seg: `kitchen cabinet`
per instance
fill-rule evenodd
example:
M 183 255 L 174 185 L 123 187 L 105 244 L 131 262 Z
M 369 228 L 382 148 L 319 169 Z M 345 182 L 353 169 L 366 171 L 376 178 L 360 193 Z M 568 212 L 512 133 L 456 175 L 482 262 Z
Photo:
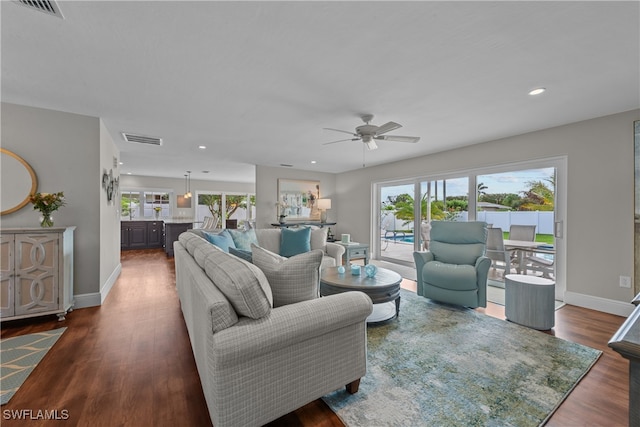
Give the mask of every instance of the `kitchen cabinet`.
M 173 242 L 178 241 L 178 236 L 182 233 L 188 230 L 193 228 L 193 222 L 170 222 L 168 221 L 164 223 L 164 235 L 165 243 L 164 247 L 167 257 L 174 257 Z
M 136 249 L 161 248 L 163 245 L 163 221 L 155 220 L 147 221 L 142 220 L 138 221 L 121 221 L 121 250 Z

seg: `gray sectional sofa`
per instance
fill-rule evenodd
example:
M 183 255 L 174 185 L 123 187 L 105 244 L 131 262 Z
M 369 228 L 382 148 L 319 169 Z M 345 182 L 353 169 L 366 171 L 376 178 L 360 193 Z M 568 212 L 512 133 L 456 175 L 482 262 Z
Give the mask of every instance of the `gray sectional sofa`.
M 217 427 L 264 425 L 328 393 L 346 386 L 348 392 L 356 392 L 360 379 L 366 372 L 366 319 L 372 310 L 371 300 L 364 293 L 354 292 L 302 301 L 273 308 L 273 292 L 264 273 L 256 266 L 221 250 L 192 232 L 184 232 L 174 244 L 177 290 L 202 386 L 213 425 Z
M 345 247 L 339 244 L 331 242 L 327 242 L 327 228 L 312 228 L 310 243 L 312 251 L 318 249 L 323 251 L 324 256 L 323 258 L 322 267 L 335 266 L 342 265 L 342 258 L 345 252 Z M 280 228 L 272 229 L 254 229 L 260 247 L 275 253 L 280 253 L 281 233 L 282 232 Z M 190 231 L 204 237 L 204 232 L 219 233 L 221 229 L 194 229 Z

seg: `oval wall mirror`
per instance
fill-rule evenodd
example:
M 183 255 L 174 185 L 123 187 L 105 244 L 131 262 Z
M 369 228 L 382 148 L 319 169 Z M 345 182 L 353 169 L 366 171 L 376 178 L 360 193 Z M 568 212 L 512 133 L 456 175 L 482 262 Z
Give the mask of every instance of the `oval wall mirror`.
M 22 158 L 16 154 L 3 148 L 0 148 L 0 169 L 2 176 L 0 180 L 1 186 L 0 215 L 8 214 L 16 211 L 28 204 L 30 195 L 36 192 L 37 186 L 37 178 L 35 173 L 31 166 Z

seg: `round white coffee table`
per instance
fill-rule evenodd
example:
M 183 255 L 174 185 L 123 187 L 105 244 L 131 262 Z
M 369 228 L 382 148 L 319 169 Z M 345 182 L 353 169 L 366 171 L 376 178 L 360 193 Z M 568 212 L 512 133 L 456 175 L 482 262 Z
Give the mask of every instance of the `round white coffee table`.
M 374 309 L 371 315 L 367 319 L 367 323 L 375 323 L 389 320 L 399 315 L 400 301 L 400 285 L 402 278 L 399 274 L 391 270 L 378 267 L 376 275 L 372 278 L 367 277 L 362 268 L 360 275 L 353 275 L 347 265 L 345 273 L 338 273 L 338 267 L 332 267 L 324 268 L 321 273 L 320 286 L 320 296 L 326 296 L 351 291 L 361 291 L 368 295 L 371 299 L 374 305 Z
M 505 276 L 505 315 L 508 321 L 539 330 L 548 330 L 554 327 L 555 319 L 555 282 L 549 279 L 536 276 L 517 274 L 509 274 Z

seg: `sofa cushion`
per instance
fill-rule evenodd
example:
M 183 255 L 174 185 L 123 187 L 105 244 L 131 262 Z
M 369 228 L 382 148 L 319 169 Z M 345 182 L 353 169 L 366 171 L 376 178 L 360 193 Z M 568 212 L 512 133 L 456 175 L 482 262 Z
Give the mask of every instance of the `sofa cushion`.
M 430 243 L 430 250 L 433 254 L 436 261 L 440 261 L 444 263 L 474 265 L 479 256 L 483 256 L 485 251 L 485 245 L 481 243 L 465 244 L 455 244 L 432 240 Z
M 311 231 L 310 243 L 311 249 L 319 249 L 325 251 L 326 247 L 327 239 L 328 228 L 312 228 Z
M 280 255 L 285 257 L 289 257 L 311 251 L 311 229 L 306 227 L 291 229 L 283 228 L 281 232 Z
M 281 229 L 279 228 L 277 229 L 255 229 L 255 231 L 258 241 L 257 245 L 270 251 L 279 254 L 280 252 Z
M 273 295 L 273 307 L 277 307 L 317 298 L 319 294 L 320 267 L 323 257 L 322 251 L 314 250 L 288 258 L 283 257 L 253 244 L 252 249 L 253 263 L 263 271 L 269 282 Z
M 431 285 L 445 289 L 459 291 L 476 290 L 478 286 L 475 266 L 469 265 L 461 265 L 444 263 L 439 261 L 432 261 L 425 264 L 422 271 L 422 277 L 425 282 Z
M 225 229 L 219 233 L 203 232 L 204 236 L 207 241 L 220 248 L 225 252 L 229 252 L 229 248 L 237 248 L 232 237 L 228 231 Z
M 230 302 L 237 314 L 255 319 L 262 318 L 269 313 L 273 305 L 273 298 L 270 286 L 263 272 L 255 266 L 239 258 L 219 250 L 213 250 L 206 256 L 204 267 L 206 274 Z
M 227 231 L 229 232 L 234 242 L 236 248 L 242 250 L 251 251 L 251 244 L 258 244 L 258 242 L 255 231 L 254 229 L 244 230 L 240 230 L 228 229 Z

